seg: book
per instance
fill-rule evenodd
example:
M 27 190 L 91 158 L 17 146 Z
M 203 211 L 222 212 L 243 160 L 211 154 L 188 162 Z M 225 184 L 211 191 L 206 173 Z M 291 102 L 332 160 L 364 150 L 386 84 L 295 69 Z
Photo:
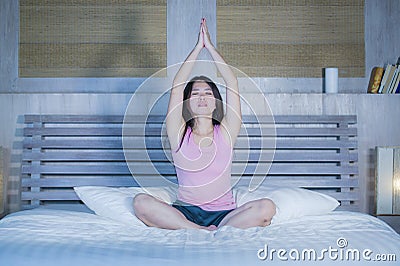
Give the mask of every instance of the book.
M 393 93 L 400 93 L 400 72 L 397 78 L 397 80 L 394 86 L 394 88 L 392 92 Z
M 400 93 L 400 81 L 395 92 L 396 93 Z
M 399 77 L 400 73 L 400 57 L 397 59 L 395 72 L 394 74 L 390 85 L 389 86 L 388 93 L 395 93 L 397 89 L 397 81 Z
M 382 93 L 383 88 L 386 83 L 386 81 L 387 81 L 390 70 L 391 65 L 389 64 L 388 64 L 385 69 L 384 72 L 380 85 L 378 92 L 378 93 Z
M 392 93 L 392 91 L 397 79 L 399 69 L 398 66 L 397 66 L 394 71 L 394 73 L 388 87 L 387 93 Z
M 392 93 L 396 93 L 397 88 L 400 80 L 400 66 L 397 66 L 395 75 L 393 79 L 392 83 L 389 89 L 389 92 Z
M 379 88 L 383 75 L 384 69 L 381 67 L 374 67 L 371 72 L 371 74 L 367 92 L 370 93 L 378 93 Z
M 387 69 L 389 72 L 387 76 L 387 78 L 384 85 L 382 90 L 381 93 L 388 93 L 388 90 L 391 84 L 393 77 L 395 73 L 396 67 L 393 65 L 389 64 L 389 69 Z

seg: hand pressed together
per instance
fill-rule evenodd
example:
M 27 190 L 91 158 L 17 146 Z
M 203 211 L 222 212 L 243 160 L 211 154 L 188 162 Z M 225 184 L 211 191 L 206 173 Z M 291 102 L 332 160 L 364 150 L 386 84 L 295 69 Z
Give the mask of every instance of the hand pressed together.
M 213 44 L 212 44 L 209 32 L 207 27 L 206 20 L 205 18 L 202 18 L 200 28 L 199 34 L 198 41 L 196 46 L 208 49 L 213 48 L 214 48 Z

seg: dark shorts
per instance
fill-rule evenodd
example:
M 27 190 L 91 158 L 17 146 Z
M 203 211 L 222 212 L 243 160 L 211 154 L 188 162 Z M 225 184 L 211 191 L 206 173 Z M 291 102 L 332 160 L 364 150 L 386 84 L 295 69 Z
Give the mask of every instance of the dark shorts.
M 188 220 L 201 226 L 208 226 L 213 225 L 218 226 L 220 222 L 221 222 L 227 214 L 234 210 L 208 211 L 204 210 L 200 207 L 183 202 L 178 200 L 173 203 L 172 206 L 181 212 Z

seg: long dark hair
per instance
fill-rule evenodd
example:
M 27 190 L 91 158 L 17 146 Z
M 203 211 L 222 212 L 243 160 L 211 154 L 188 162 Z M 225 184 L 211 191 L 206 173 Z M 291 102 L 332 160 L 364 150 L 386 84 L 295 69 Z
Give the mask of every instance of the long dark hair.
M 216 100 L 216 107 L 212 115 L 212 122 L 213 126 L 220 124 L 224 116 L 222 98 L 218 88 L 212 80 L 205 76 L 196 76 L 189 81 L 185 87 L 183 94 L 183 98 L 182 115 L 185 121 L 185 128 L 183 132 L 178 150 L 181 146 L 184 138 L 186 134 L 188 127 L 193 128 L 194 126 L 195 120 L 192 114 L 191 110 L 189 106 L 189 100 L 192 92 L 193 86 L 195 82 L 203 82 L 207 83 L 210 87 L 212 91 L 213 95 Z

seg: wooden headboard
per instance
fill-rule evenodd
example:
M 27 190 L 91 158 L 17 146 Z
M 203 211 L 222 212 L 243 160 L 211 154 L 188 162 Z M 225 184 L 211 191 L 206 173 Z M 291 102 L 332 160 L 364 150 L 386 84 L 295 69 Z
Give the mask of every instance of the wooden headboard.
M 239 180 L 241 185 L 256 177 L 263 181 L 262 185 L 277 184 L 284 186 L 295 186 L 314 190 L 333 196 L 341 202 L 340 210 L 358 210 L 358 160 L 356 116 L 350 115 L 330 115 L 306 116 L 292 115 L 287 116 L 261 117 L 243 116 L 243 125 L 234 149 L 234 156 L 232 174 L 234 180 Z M 25 115 L 25 119 L 21 179 L 21 192 L 22 208 L 26 209 L 48 204 L 73 203 L 81 203 L 73 190 L 74 186 L 94 185 L 99 186 L 138 186 L 127 165 L 122 143 L 123 116 L 86 115 Z M 168 158 L 169 151 L 164 149 L 165 131 L 163 125 L 165 117 L 155 115 L 145 118 L 139 116 L 137 121 L 145 121 L 146 134 L 144 138 L 141 130 L 132 130 L 130 136 L 145 139 L 147 152 L 152 162 L 143 155 L 143 147 L 131 145 L 129 161 L 138 167 L 133 171 L 142 177 L 157 180 L 145 165 L 151 163 L 161 175 L 172 182 L 176 182 L 174 168 Z M 269 139 L 275 145 L 266 147 L 260 145 L 262 139 Z M 273 130 L 259 130 L 266 127 Z

